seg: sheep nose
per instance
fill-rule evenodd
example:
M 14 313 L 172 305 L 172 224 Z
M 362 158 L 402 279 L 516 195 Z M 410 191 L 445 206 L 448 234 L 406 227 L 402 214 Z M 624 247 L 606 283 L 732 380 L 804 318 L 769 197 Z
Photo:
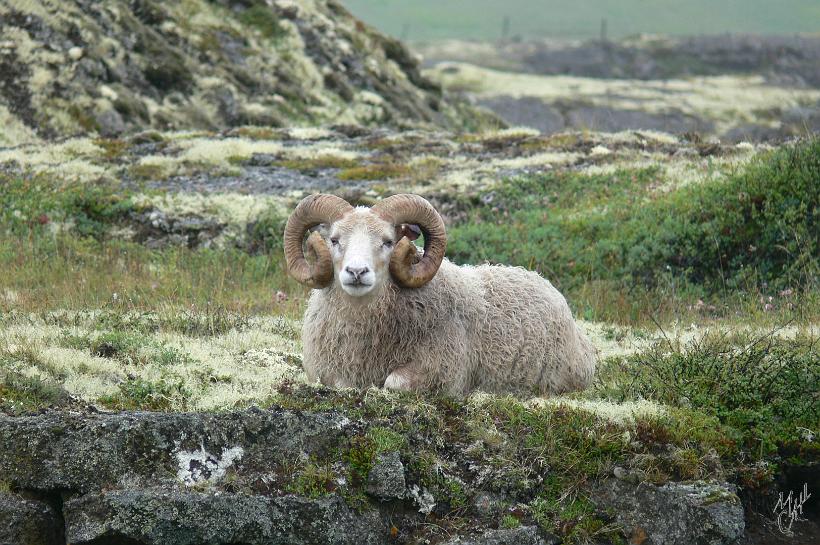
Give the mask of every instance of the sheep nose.
M 344 269 L 356 279 L 360 278 L 363 275 L 369 272 L 369 268 L 365 266 L 366 267 L 354 267 L 348 266 Z

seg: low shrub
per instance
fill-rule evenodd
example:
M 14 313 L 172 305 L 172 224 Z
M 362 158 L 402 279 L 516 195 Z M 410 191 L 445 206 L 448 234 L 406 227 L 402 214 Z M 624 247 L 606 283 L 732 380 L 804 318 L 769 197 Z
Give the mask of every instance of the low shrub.
M 658 178 L 657 169 L 627 170 L 607 175 L 587 175 L 563 172 L 509 180 L 480 196 L 482 204 L 469 213 L 465 222 L 450 228 L 448 254 L 456 262 L 475 263 L 485 261 L 518 265 L 539 270 L 564 289 L 573 290 L 591 281 L 613 282 L 630 291 L 675 282 L 701 287 L 705 294 L 739 290 L 802 288 L 808 290 L 817 284 L 820 261 L 820 140 L 811 140 L 767 153 L 727 179 L 692 185 L 647 199 L 647 186 Z

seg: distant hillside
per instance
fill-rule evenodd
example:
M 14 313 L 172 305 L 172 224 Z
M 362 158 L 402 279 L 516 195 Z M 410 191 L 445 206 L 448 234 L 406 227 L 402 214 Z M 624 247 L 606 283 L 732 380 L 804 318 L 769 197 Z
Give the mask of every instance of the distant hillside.
M 382 31 L 405 40 L 460 39 L 494 40 L 504 37 L 520 36 L 526 38 L 593 38 L 599 35 L 602 19 L 606 19 L 608 36 L 615 38 L 642 33 L 677 35 L 732 33 L 783 34 L 819 32 L 820 3 L 815 0 L 695 0 L 586 0 L 582 2 L 569 0 L 416 0 L 343 0 L 344 4 L 357 16 Z
M 0 146 L 88 132 L 111 136 L 148 128 L 171 129 L 217 129 L 248 124 L 271 126 L 356 123 L 395 126 L 458 126 L 461 121 L 456 110 L 444 101 L 439 88 L 420 75 L 416 61 L 401 44 L 365 25 L 334 0 L 188 0 L 184 2 L 163 2 L 152 0 L 114 0 L 103 2 L 34 0 L 26 2 L 0 0 Z

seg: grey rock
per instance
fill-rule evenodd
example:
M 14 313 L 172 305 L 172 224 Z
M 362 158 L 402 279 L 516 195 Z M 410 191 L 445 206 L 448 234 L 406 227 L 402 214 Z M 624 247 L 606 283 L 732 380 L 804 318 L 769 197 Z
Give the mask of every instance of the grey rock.
M 471 537 L 467 537 L 461 536 L 447 541 L 442 545 L 556 545 L 561 542 L 556 536 L 549 534 L 543 536 L 539 534 L 537 527 L 533 526 L 520 526 L 522 527 L 511 529 L 505 529 L 489 530 L 480 535 Z
M 565 121 L 560 111 L 549 105 L 539 97 L 524 97 L 498 96 L 478 100 L 478 105 L 488 108 L 512 126 L 527 126 L 538 130 L 545 134 L 551 134 L 565 129 Z
M 0 416 L 0 476 L 15 488 L 46 490 L 69 490 L 85 492 L 139 482 L 141 486 L 186 482 L 189 476 L 204 475 L 204 471 L 214 472 L 210 464 L 197 462 L 210 457 L 223 472 L 227 455 L 232 461 L 230 468 L 238 482 L 249 482 L 276 469 L 277 464 L 338 447 L 350 424 L 345 417 L 333 414 L 309 414 L 278 409 L 266 410 L 251 409 L 223 414 L 195 413 L 166 414 L 149 412 L 108 414 L 52 413 L 20 417 Z
M 126 130 L 126 126 L 120 114 L 116 110 L 108 109 L 98 113 L 95 117 L 100 135 L 107 137 L 115 137 L 120 135 Z
M 15 494 L 0 492 L 0 545 L 55 545 L 65 543 L 60 539 L 61 533 L 61 526 L 58 514 L 51 506 L 43 502 L 24 498 Z
M 483 491 L 476 493 L 473 499 L 473 509 L 480 517 L 490 517 L 495 516 L 504 508 L 504 501 L 498 495 Z
M 403 465 L 398 452 L 392 452 L 385 454 L 380 454 L 369 473 L 366 488 L 367 493 L 382 500 L 401 499 L 406 496 L 406 485 Z
M 690 483 L 670 483 L 660 486 L 644 483 L 636 485 L 616 479 L 610 479 L 594 485 L 590 496 L 600 509 L 613 510 L 618 523 L 622 525 L 627 535 L 649 540 L 652 545 L 727 545 L 736 543 L 743 537 L 745 527 L 744 512 L 734 486 L 727 483 L 694 482 Z
M 225 229 L 225 225 L 211 218 L 205 218 L 195 215 L 187 215 L 176 217 L 171 216 L 155 208 L 130 214 L 129 220 L 135 232 L 134 240 L 144 244 L 148 247 L 153 249 L 171 246 L 186 246 L 190 248 L 198 248 L 206 246 Z
M 76 545 L 94 543 L 99 539 L 131 540 L 146 545 L 223 545 L 241 543 L 245 545 L 294 545 L 318 543 L 336 545 L 374 545 L 386 542 L 389 532 L 375 512 L 354 513 L 338 495 L 309 499 L 296 496 L 270 497 L 199 492 L 183 492 L 164 489 L 121 490 L 90 494 L 65 502 L 66 541 Z
M 726 131 L 721 138 L 725 141 L 734 143 L 743 141 L 752 142 L 766 142 L 781 141 L 789 137 L 789 132 L 784 128 L 777 128 L 759 124 L 751 123 L 742 123 Z
M 338 169 L 319 169 L 303 172 L 289 168 L 270 166 L 271 156 L 262 154 L 252 157 L 237 176 L 216 176 L 208 174 L 200 174 L 192 176 L 175 176 L 165 180 L 146 183 L 147 187 L 166 190 L 170 192 L 201 193 L 236 192 L 246 194 L 286 194 L 295 190 L 306 191 L 333 191 L 343 187 L 360 187 L 366 190 L 378 182 L 371 180 L 361 180 L 354 182 L 342 181 L 337 177 Z
M 567 125 L 573 128 L 613 132 L 628 130 L 655 130 L 673 133 L 691 132 L 710 133 L 715 129 L 712 122 L 679 112 L 653 113 L 637 110 L 627 110 L 598 106 L 570 105 L 566 115 Z

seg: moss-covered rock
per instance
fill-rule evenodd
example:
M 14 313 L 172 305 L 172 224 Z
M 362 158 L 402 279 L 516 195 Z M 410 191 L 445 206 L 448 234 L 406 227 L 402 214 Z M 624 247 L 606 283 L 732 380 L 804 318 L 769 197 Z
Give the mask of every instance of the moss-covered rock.
M 48 504 L 44 502 L 25 498 L 16 494 L 0 491 L 0 543 L 20 545 L 57 545 L 66 542 L 62 539 L 62 528 L 58 512 Z
M 356 514 L 337 496 L 309 499 L 291 495 L 280 497 L 267 497 L 242 494 L 221 494 L 171 491 L 163 489 L 110 491 L 82 496 L 67 502 L 65 506 L 66 536 L 68 542 L 75 544 L 98 543 L 97 539 L 119 539 L 123 542 L 156 545 L 230 544 L 239 543 L 250 545 L 309 545 L 320 543 L 331 545 L 374 545 L 388 542 L 389 531 L 375 513 Z

